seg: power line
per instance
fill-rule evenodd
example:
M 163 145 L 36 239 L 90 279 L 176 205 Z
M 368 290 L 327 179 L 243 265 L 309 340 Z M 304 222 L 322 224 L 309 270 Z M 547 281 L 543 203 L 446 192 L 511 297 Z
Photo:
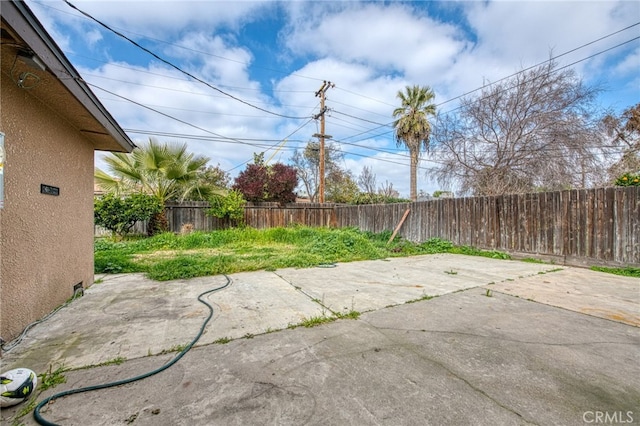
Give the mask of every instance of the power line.
M 339 117 L 337 117 L 330 115 L 332 118 L 332 123 L 333 127 L 339 127 L 351 130 L 352 131 L 358 131 L 363 128 L 367 129 L 365 127 L 343 119 Z M 357 126 L 358 127 L 353 127 L 353 125 Z M 346 123 L 347 124 L 342 124 L 342 123 Z
M 176 66 L 154 54 L 154 53 L 143 47 L 134 41 L 121 34 L 84 12 L 65 0 L 67 4 L 90 19 L 98 23 L 104 27 L 129 41 L 140 48 L 146 51 L 155 57 L 191 77 L 224 94 L 258 109 L 280 117 L 293 118 L 269 111 L 265 109 L 256 106 L 226 93 L 200 80 Z M 436 105 L 440 106 L 452 101 L 460 98 L 514 76 L 550 61 L 563 56 L 607 38 L 636 26 L 640 24 L 639 22 L 604 36 L 563 53 L 538 64 L 527 68 L 511 75 L 503 78 L 495 82 L 484 85 L 474 90 L 442 102 Z M 381 125 L 381 123 L 374 122 L 370 120 L 336 111 L 336 113 L 346 115 L 350 117 L 375 124 Z M 346 92 L 372 100 L 386 104 L 385 102 L 344 89 L 340 89 Z M 582 61 L 620 46 L 625 42 L 619 45 L 598 53 L 569 65 L 570 66 Z M 455 109 L 444 113 L 446 114 L 455 111 Z M 385 126 L 389 126 L 394 123 L 391 122 Z M 303 117 L 295 117 L 301 119 Z M 168 44 L 172 43 L 164 42 Z
M 176 121 L 207 133 L 211 134 L 220 138 L 246 145 L 255 146 L 255 145 L 236 138 L 228 137 L 224 136 L 201 127 L 165 113 L 130 99 L 98 86 L 85 82 L 87 85 L 106 92 L 149 110 Z M 314 120 L 312 118 L 308 118 L 308 120 L 287 136 L 288 138 Z M 226 171 L 229 172 L 252 160 L 247 160 L 247 161 Z M 277 143 L 268 148 L 267 150 L 273 148 L 279 144 Z
M 146 104 L 147 107 L 163 108 L 163 109 L 195 113 L 206 115 L 222 116 L 237 117 L 254 118 L 267 119 L 277 119 L 277 117 L 266 117 L 263 115 L 235 114 L 212 111 L 197 110 L 182 108 L 173 107 L 164 105 Z M 113 99 L 106 97 L 102 100 L 107 100 L 113 102 L 130 102 L 129 99 Z
M 90 19 L 94 21 L 106 29 L 112 32 L 122 38 L 128 41 L 137 47 L 151 55 L 160 61 L 182 73 L 203 84 L 212 89 L 241 103 L 269 114 L 284 118 L 301 120 L 310 118 L 308 117 L 301 117 L 289 116 L 274 112 L 257 106 L 230 94 L 216 87 L 188 72 L 167 60 L 166 60 L 150 50 L 142 46 L 138 43 L 100 21 L 89 14 L 81 10 L 67 0 L 62 0 L 69 6 Z
M 250 63 L 217 55 L 207 52 L 194 49 L 178 44 L 155 38 L 145 34 L 138 33 L 122 28 L 116 27 L 112 27 L 127 33 L 160 43 L 190 51 L 219 59 L 244 65 L 250 65 Z M 307 76 L 297 73 L 287 73 L 289 72 L 267 67 L 255 66 L 253 67 L 257 69 L 262 69 L 266 71 L 270 71 L 285 75 L 290 75 L 295 77 L 317 81 L 322 81 L 321 78 Z M 73 16 L 77 16 L 40 1 L 34 1 L 42 6 L 61 13 Z M 250 91 L 255 89 L 246 89 Z M 290 92 L 296 92 L 295 90 Z
M 145 104 L 148 106 L 165 109 L 172 110 L 203 114 L 204 115 L 214 115 L 219 116 L 240 117 L 252 118 L 269 119 L 279 119 L 276 117 L 260 115 L 238 114 L 223 112 L 210 111 L 202 110 L 197 110 L 184 108 L 180 108 L 164 105 Z M 128 102 L 128 100 L 116 99 L 105 97 L 104 96 L 103 100 L 108 100 L 114 102 Z
M 559 58 L 565 56 L 578 50 L 598 42 L 632 28 L 636 26 L 640 25 L 640 21 L 624 28 L 577 47 L 551 58 L 536 64 L 493 82 L 487 84 L 458 96 L 449 99 L 436 105 L 437 108 L 445 104 L 461 98 L 478 91 L 491 86 L 505 80 L 513 77 Z M 577 61 L 570 65 L 570 66 L 595 56 L 595 54 L 580 61 Z M 608 49 L 597 54 L 603 53 L 612 49 Z M 631 41 L 638 39 L 637 37 Z M 619 47 L 619 45 L 612 48 Z
M 335 99 L 331 99 L 332 104 L 336 104 L 340 105 L 356 110 L 363 111 L 370 114 L 376 115 L 382 117 L 387 118 L 390 116 L 387 114 L 381 114 L 381 113 L 354 106 L 354 105 L 337 101 Z
M 359 117 L 355 116 L 333 109 L 329 110 L 333 113 L 334 113 L 346 116 L 352 118 L 370 123 L 381 126 L 387 126 L 390 124 L 384 124 L 373 121 Z
M 575 65 L 612 50 L 620 47 L 624 45 L 640 39 L 640 35 L 636 37 L 628 40 L 616 45 L 600 51 L 581 59 L 555 69 L 552 71 L 555 73 Z M 522 84 L 523 83 L 518 83 L 510 87 L 506 87 L 498 92 L 489 94 L 486 96 L 473 100 L 474 103 L 483 101 L 496 94 L 500 94 L 513 89 Z M 462 108 L 464 106 L 459 106 L 443 113 L 444 116 Z M 512 77 L 531 69 L 530 67 L 506 78 Z M 488 87 L 499 82 L 504 80 L 505 78 L 502 79 L 484 86 L 482 88 Z M 552 58 L 536 66 L 539 66 L 552 61 L 555 58 Z
M 240 143 L 244 144 L 244 142 L 235 138 L 223 136 L 219 134 L 193 124 L 186 121 L 170 115 L 158 110 L 111 91 L 91 83 L 85 82 L 88 85 L 95 88 L 103 91 L 117 97 L 144 108 L 166 117 L 202 131 L 216 136 Z
M 260 146 L 259 142 L 263 142 L 268 143 L 263 146 L 271 146 L 275 143 L 280 143 L 283 139 L 242 138 L 235 138 L 231 141 L 229 137 L 219 136 L 212 136 L 191 134 L 170 132 L 165 132 L 152 130 L 134 129 L 124 128 L 125 132 L 129 133 L 148 134 L 148 135 L 161 136 L 207 141 L 232 143 L 238 141 L 243 141 L 250 145 Z M 297 139 L 288 139 L 288 142 L 301 143 L 305 143 L 305 140 Z
M 143 74 L 147 74 L 164 78 L 186 82 L 190 82 L 191 80 L 187 78 L 180 78 L 170 75 L 143 70 L 139 68 L 135 68 L 130 66 L 126 66 L 78 54 L 74 52 L 64 51 L 65 55 L 72 56 L 104 64 L 111 67 L 119 68 Z M 157 86 L 146 85 L 139 83 L 112 78 L 101 75 L 89 73 L 85 73 L 85 74 L 93 77 L 116 81 L 146 87 L 154 87 L 166 90 L 180 91 L 180 90 Z M 259 92 L 262 90 L 258 88 L 231 86 L 224 85 L 219 85 L 219 87 L 230 89 L 245 91 Z M 313 93 L 313 90 L 273 90 L 272 93 Z M 203 93 L 195 93 L 204 96 L 215 96 Z M 295 107 L 290 105 L 282 105 L 284 106 Z M 192 92 L 183 91 L 187 94 Z
M 87 83 L 93 87 L 97 88 L 132 103 L 182 123 L 211 134 L 218 137 L 220 142 L 239 143 L 251 146 L 260 147 L 266 147 L 266 152 L 281 143 L 283 139 L 278 139 L 276 143 L 272 145 L 261 144 L 246 142 L 249 141 L 258 141 L 258 139 L 234 138 L 220 135 L 202 128 L 193 124 L 177 118 L 140 103 L 127 98 L 95 85 Z M 348 142 L 344 140 L 336 140 L 335 142 L 360 148 L 379 152 L 408 159 L 410 156 L 387 150 L 355 143 L 371 139 L 370 137 L 354 142 Z M 376 158 L 372 156 L 341 150 L 346 154 L 367 158 L 371 158 L 375 161 L 381 161 L 401 165 L 406 165 L 406 163 L 401 163 L 385 159 Z M 193 135 L 161 133 L 165 136 L 177 136 L 188 138 L 195 138 Z M 308 124 L 312 120 L 310 119 L 284 139 L 287 139 Z M 248 160 L 228 170 L 231 171 L 247 163 L 252 160 Z M 444 161 L 431 158 L 427 160 L 436 163 L 444 163 Z M 138 133 L 160 134 L 160 132 L 156 132 L 134 131 Z M 382 136 L 392 132 L 390 131 L 372 137 Z M 429 170 L 422 166 L 419 169 Z M 614 154 L 623 152 L 611 152 Z M 557 155 L 559 159 L 563 155 Z M 299 140 L 298 143 L 304 143 Z M 554 148 L 548 148 L 549 151 Z M 431 153 L 435 155 L 436 151 Z
M 481 90 L 518 75 L 539 66 L 543 65 L 569 53 L 621 32 L 633 27 L 640 25 L 640 22 L 632 25 L 591 42 L 557 56 L 549 59 L 534 66 L 529 67 L 494 82 L 486 84 L 474 90 L 435 105 L 437 107 L 477 91 Z M 573 66 L 579 63 L 593 58 L 594 57 L 620 47 L 624 45 L 640 39 L 640 36 L 638 36 L 610 47 L 578 60 L 558 68 L 553 71 L 554 73 Z M 462 105 L 439 114 L 446 115 L 462 108 Z M 515 86 L 507 87 L 498 93 L 502 93 L 517 87 L 517 83 Z M 487 96 L 472 100 L 475 102 L 480 102 L 488 98 Z M 378 123 L 380 127 L 389 127 L 393 125 L 394 121 L 385 125 Z M 347 137 L 347 139 L 367 133 L 370 131 L 365 131 L 358 134 Z M 364 121 L 370 121 L 356 116 L 348 115 L 353 118 L 360 119 Z M 372 137 L 383 136 L 394 131 L 390 131 Z M 336 111 L 337 113 L 347 115 L 346 114 Z M 370 137 L 361 140 L 371 139 Z
M 306 142 L 302 140 L 293 140 L 288 138 L 301 129 L 299 128 L 285 138 L 281 139 L 271 139 L 267 140 L 246 138 L 239 139 L 224 137 L 216 137 L 178 133 L 162 132 L 149 130 L 131 129 L 125 129 L 126 132 L 157 136 L 173 137 L 183 139 L 211 141 L 223 143 L 241 143 L 258 148 L 266 148 L 264 153 L 278 145 L 283 141 L 289 142 L 293 142 L 300 145 Z M 407 162 L 399 162 L 402 160 L 407 160 L 411 157 L 407 155 L 386 149 L 379 148 L 338 140 L 334 140 L 335 143 L 387 154 L 399 159 L 397 161 L 387 158 L 381 158 L 352 151 L 345 150 L 340 147 L 336 149 L 347 155 L 369 159 L 378 162 L 403 166 L 408 166 Z M 447 160 L 437 159 L 438 152 L 432 151 L 430 157 L 426 158 L 421 158 L 420 161 L 434 164 L 445 164 Z M 550 155 L 546 158 L 573 158 L 577 159 L 588 158 L 579 154 L 575 155 L 560 153 Z M 623 154 L 619 147 L 611 145 L 601 147 L 610 149 L 607 154 Z M 252 158 L 225 171 L 230 172 L 252 161 Z M 294 151 L 302 147 L 287 147 L 283 146 L 281 150 Z M 564 151 L 562 148 L 548 147 L 544 151 Z M 431 167 L 418 165 L 418 170 L 425 171 L 429 171 Z M 539 149 L 530 148 L 525 151 L 533 152 L 538 151 Z M 276 142 L 274 143 L 257 143 L 261 141 L 266 142 Z
M 525 72 L 550 61 L 567 55 L 576 51 L 583 48 L 596 43 L 617 34 L 632 28 L 640 24 L 639 22 L 619 30 L 577 47 L 539 63 L 502 78 L 494 82 L 486 84 L 480 87 L 444 101 L 435 105 L 438 107 L 468 95 L 475 92 L 491 86 L 507 79 L 515 76 L 521 73 Z M 204 54 L 212 56 L 217 57 L 216 55 L 212 55 L 205 52 L 199 51 L 175 44 L 167 42 L 162 40 L 156 39 L 143 35 L 141 36 L 167 44 L 172 45 Z M 393 105 L 377 99 L 356 93 L 339 87 L 337 88 L 351 94 L 388 105 L 393 106 Z M 113 31 L 111 28 L 102 23 L 98 21 L 94 18 L 76 8 L 68 2 L 67 3 L 71 6 L 89 18 L 97 22 L 109 30 Z M 359 117 L 351 115 L 336 111 L 337 113 L 347 115 L 353 118 L 365 121 L 369 121 L 373 124 L 381 124 Z M 157 57 L 157 56 L 143 47 L 139 45 L 135 42 L 125 37 L 120 34 L 116 33 L 121 36 L 133 43 L 137 46 L 151 54 Z M 593 56 L 588 57 L 569 65 L 569 66 L 574 65 L 579 62 L 589 59 L 596 55 L 591 55 Z M 244 62 L 227 59 L 229 58 L 219 57 L 222 59 L 228 60 L 236 62 L 242 63 Z M 609 49 L 598 53 L 599 54 L 620 46 L 620 45 L 613 47 Z M 288 117 L 276 113 L 272 114 L 282 117 Z M 245 90 L 260 90 L 258 89 L 251 89 L 239 88 Z M 225 93 L 220 91 L 227 96 L 232 96 Z M 445 114 L 456 110 L 457 108 L 453 110 L 445 113 Z M 174 67 L 182 72 L 182 70 L 174 66 Z M 312 77 L 301 76 L 300 77 L 310 78 Z M 394 122 L 392 122 L 386 125 L 389 126 Z M 373 113 L 372 111 L 362 110 L 369 112 Z M 305 91 L 295 91 L 298 92 L 307 92 Z M 635 40 L 635 39 L 628 41 L 630 42 Z M 188 75 L 192 77 L 191 75 L 185 72 Z M 159 59 L 164 61 L 161 57 Z M 216 88 L 213 89 L 221 91 Z M 132 32 L 131 32 L 133 34 L 137 34 Z M 267 110 L 261 109 L 263 111 Z M 269 69 L 273 71 L 275 70 Z M 234 97 L 236 100 L 238 99 Z M 253 106 L 255 105 L 249 104 Z
M 348 93 L 367 99 L 387 105 L 393 107 L 395 107 L 395 105 L 386 102 L 381 100 L 377 99 L 351 91 L 348 90 L 340 87 L 341 86 L 336 86 L 336 89 L 341 90 Z

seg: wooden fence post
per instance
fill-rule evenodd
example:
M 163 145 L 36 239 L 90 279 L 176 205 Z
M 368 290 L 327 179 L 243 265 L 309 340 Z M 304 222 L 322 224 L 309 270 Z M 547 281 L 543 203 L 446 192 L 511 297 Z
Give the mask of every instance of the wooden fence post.
M 400 221 L 396 227 L 392 235 L 389 240 L 388 239 L 387 245 L 390 244 L 395 237 L 400 228 L 404 222 L 406 218 L 410 212 L 410 209 L 407 209 L 402 217 Z

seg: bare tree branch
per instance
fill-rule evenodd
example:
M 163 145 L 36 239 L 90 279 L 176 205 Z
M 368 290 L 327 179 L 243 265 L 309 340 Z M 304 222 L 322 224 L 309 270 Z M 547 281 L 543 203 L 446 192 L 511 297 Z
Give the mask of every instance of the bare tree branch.
M 585 86 L 572 70 L 558 70 L 554 61 L 518 74 L 486 89 L 476 97 L 462 98 L 459 114 L 439 117 L 433 131 L 434 157 L 441 163 L 433 172 L 440 183 L 448 185 L 459 184 L 461 194 L 488 195 L 586 187 L 602 183 L 602 170 L 604 163 L 604 141 L 599 123 L 600 118 L 593 104 L 599 89 Z

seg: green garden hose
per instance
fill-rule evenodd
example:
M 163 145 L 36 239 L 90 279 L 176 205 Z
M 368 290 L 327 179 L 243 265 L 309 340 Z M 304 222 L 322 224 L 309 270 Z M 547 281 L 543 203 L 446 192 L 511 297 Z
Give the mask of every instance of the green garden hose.
M 213 316 L 213 307 L 203 299 L 203 296 L 223 289 L 227 287 L 231 284 L 231 280 L 227 275 L 223 275 L 226 279 L 226 283 L 219 287 L 205 291 L 198 296 L 198 300 L 209 308 L 209 314 L 203 323 L 197 335 L 187 346 L 172 359 L 162 366 L 154 370 L 147 373 L 130 378 L 103 384 L 68 390 L 53 395 L 45 399 L 38 404 L 34 410 L 34 418 L 38 424 L 46 426 L 59 426 L 55 423 L 50 422 L 43 418 L 40 412 L 41 408 L 50 402 L 56 399 L 75 394 L 114 387 L 130 383 L 144 379 L 159 373 L 169 368 L 178 361 L 195 345 L 202 335 L 207 325 Z

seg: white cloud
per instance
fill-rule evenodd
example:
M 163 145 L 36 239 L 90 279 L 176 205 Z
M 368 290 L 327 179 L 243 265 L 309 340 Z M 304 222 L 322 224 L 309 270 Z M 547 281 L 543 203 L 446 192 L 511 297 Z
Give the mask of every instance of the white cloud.
M 135 33 L 148 35 L 161 38 L 166 40 L 171 33 L 178 34 L 186 28 L 193 30 L 197 28 L 207 28 L 212 31 L 221 26 L 237 28 L 243 23 L 253 19 L 261 13 L 266 13 L 274 6 L 267 2 L 253 1 L 222 1 L 212 0 L 208 1 L 188 0 L 111 0 L 107 1 L 72 1 L 78 8 L 104 23 L 115 28 L 125 29 Z M 61 10 L 77 14 L 72 8 L 65 6 Z
M 477 37 L 477 44 L 470 53 L 477 58 L 489 58 L 514 67 L 518 66 L 525 67 L 541 62 L 549 58 L 550 53 L 558 55 L 592 42 L 635 22 L 640 11 L 637 4 L 633 13 L 633 2 L 619 1 L 594 1 L 584 2 L 562 1 L 532 1 L 520 2 L 499 1 L 495 2 L 465 2 L 466 17 Z M 597 52 L 605 49 L 631 36 L 627 33 L 586 46 L 562 58 L 560 63 L 568 64 L 587 57 Z M 578 65 L 579 71 L 584 65 Z
M 401 73 L 409 78 L 421 80 L 423 85 L 436 75 L 445 71 L 465 44 L 460 38 L 460 33 L 454 26 L 436 21 L 406 5 L 356 4 L 339 11 L 332 11 L 297 22 L 287 31 L 286 44 L 295 54 L 304 55 L 311 54 L 321 58 L 329 57 L 336 58 L 341 61 L 365 64 L 380 73 L 392 74 Z
M 632 53 L 627 56 L 615 66 L 614 71 L 617 75 L 625 76 L 632 75 L 637 76 L 640 69 L 640 48 L 636 48 Z

